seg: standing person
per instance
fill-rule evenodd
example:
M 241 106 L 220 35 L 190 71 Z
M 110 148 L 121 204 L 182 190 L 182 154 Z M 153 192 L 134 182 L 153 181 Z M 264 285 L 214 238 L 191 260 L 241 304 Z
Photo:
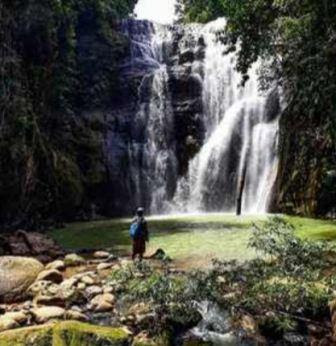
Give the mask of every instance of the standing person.
M 150 241 L 149 240 L 149 237 L 147 223 L 144 217 L 144 209 L 142 208 L 138 208 L 136 214 L 136 216 L 132 223 L 130 227 L 130 235 L 132 239 L 133 242 L 132 259 L 135 260 L 136 256 L 139 255 L 140 262 L 143 258 L 143 256 L 146 250 L 146 242 Z

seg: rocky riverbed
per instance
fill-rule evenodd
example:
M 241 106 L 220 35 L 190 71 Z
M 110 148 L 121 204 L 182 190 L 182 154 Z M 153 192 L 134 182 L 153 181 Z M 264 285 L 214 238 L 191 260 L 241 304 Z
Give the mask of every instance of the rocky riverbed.
M 15 345 L 54 345 L 55 340 L 62 340 L 62 345 L 168 345 L 168 334 L 164 334 L 158 337 L 153 337 L 151 327 L 156 317 L 150 307 L 146 303 L 125 304 L 122 298 L 123 288 L 119 281 L 113 279 L 113 273 L 120 272 L 126 272 L 134 267 L 133 262 L 126 258 L 119 258 L 106 251 L 96 251 L 89 258 L 85 258 L 75 253 L 68 254 L 54 261 L 44 264 L 32 257 L 6 256 L 0 257 L 0 346 Z M 162 260 L 152 259 L 153 265 L 160 271 L 163 264 Z M 140 279 L 143 274 L 137 272 L 133 274 Z M 164 258 L 164 253 L 159 250 L 158 255 Z M 78 340 L 73 343 L 69 343 L 69 339 Z M 197 317 L 194 324 L 199 322 Z
M 76 254 L 68 254 L 63 258 L 44 265 L 36 259 L 25 257 L 4 256 L 0 258 L 0 292 L 1 302 L 0 331 L 2 332 L 23 327 L 33 327 L 32 334 L 52 327 L 48 326 L 40 329 L 35 327 L 57 321 L 74 321 L 87 322 L 121 328 L 128 339 L 133 336 L 132 325 L 145 316 L 140 316 L 138 309 L 134 306 L 131 313 L 126 316 L 120 314 L 117 308 L 117 301 L 114 293 L 119 289 L 108 277 L 114 269 L 129 265 L 130 260 L 117 258 L 109 253 L 102 251 L 96 251 L 91 259 L 87 260 Z M 5 345 L 5 339 L 11 335 L 16 338 L 16 333 L 8 334 L 0 333 L 0 345 Z M 68 324 L 56 324 L 63 328 Z M 141 338 L 145 337 L 142 333 Z

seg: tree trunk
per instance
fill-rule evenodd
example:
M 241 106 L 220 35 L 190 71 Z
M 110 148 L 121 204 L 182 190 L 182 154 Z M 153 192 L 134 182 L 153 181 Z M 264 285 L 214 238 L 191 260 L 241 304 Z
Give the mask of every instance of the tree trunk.
M 242 175 L 240 180 L 238 183 L 238 191 L 236 205 L 236 214 L 237 216 L 241 215 L 242 203 L 242 198 L 244 190 L 246 178 L 247 170 L 247 164 L 248 160 L 246 159 L 244 163 L 244 166 L 242 171 Z

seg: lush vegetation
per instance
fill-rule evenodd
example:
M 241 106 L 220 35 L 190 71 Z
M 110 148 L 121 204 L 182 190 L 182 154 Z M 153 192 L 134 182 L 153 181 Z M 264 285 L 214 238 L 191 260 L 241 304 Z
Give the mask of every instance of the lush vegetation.
M 104 170 L 99 168 L 101 146 L 99 142 L 99 122 L 93 116 L 86 120 L 77 116 L 84 110 L 102 108 L 110 101 L 118 85 L 116 65 L 128 49 L 127 41 L 116 30 L 116 20 L 130 13 L 135 3 L 135 0 L 81 0 L 65 1 L 53 0 L 39 1 L 7 0 L 0 3 L 0 201 L 0 223 L 14 222 L 13 227 L 39 225 L 40 221 L 50 218 L 59 220 L 75 214 L 78 208 L 86 205 L 90 189 L 104 178 Z
M 243 83 L 248 77 L 249 67 L 261 58 L 264 62 L 261 72 L 261 85 L 265 90 L 278 85 L 282 87 L 285 104 L 285 110 L 282 118 L 280 147 L 281 161 L 276 204 L 283 210 L 305 214 L 325 214 L 331 210 L 336 196 L 335 186 L 336 84 L 336 68 L 334 63 L 336 55 L 336 5 L 334 1 L 307 0 L 301 1 L 285 0 L 185 0 L 186 12 L 186 20 L 205 22 L 223 16 L 227 17 L 227 25 L 219 35 L 220 39 L 227 44 L 227 51 L 237 50 L 238 55 L 237 68 L 242 74 Z
M 333 300 L 334 294 L 335 273 L 333 269 L 336 258 L 333 245 L 329 243 L 304 240 L 295 235 L 293 226 L 282 218 L 273 218 L 260 225 L 255 225 L 249 239 L 248 246 L 259 255 L 249 262 L 225 261 L 214 260 L 212 269 L 205 271 L 195 270 L 177 274 L 171 271 L 169 265 L 158 267 L 142 262 L 125 266 L 112 272 L 110 279 L 118 288 L 117 293 L 122 295 L 125 304 L 129 306 L 136 303 L 137 310 L 146 315 L 141 321 L 140 330 L 150 330 L 153 335 L 158 335 L 163 331 L 186 328 L 196 324 L 201 319 L 198 308 L 199 303 L 207 301 L 219 306 L 222 311 L 228 311 L 233 329 L 246 328 L 243 321 L 247 316 L 255 322 L 248 324 L 246 332 L 253 333 L 255 338 L 262 336 L 275 341 L 282 338 L 285 333 L 294 332 L 304 335 L 310 334 L 309 328 L 317 330 L 319 335 L 327 335 L 330 331 L 328 322 L 330 318 L 329 302 Z

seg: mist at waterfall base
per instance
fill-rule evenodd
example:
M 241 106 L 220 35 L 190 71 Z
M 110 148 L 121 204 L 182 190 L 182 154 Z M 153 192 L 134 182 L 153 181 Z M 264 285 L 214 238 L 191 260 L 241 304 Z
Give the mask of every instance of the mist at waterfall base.
M 135 205 L 144 205 L 150 214 L 225 212 L 230 213 L 235 211 L 239 184 L 246 173 L 242 202 L 242 213 L 247 214 L 262 214 L 268 211 L 273 186 L 276 178 L 278 162 L 277 151 L 279 102 L 276 91 L 265 96 L 258 91 L 257 65 L 250 72 L 250 78 L 244 87 L 240 87 L 241 75 L 235 70 L 236 60 L 236 53 L 224 54 L 225 48 L 216 38 L 216 32 L 225 26 L 225 20 L 221 19 L 206 25 L 193 24 L 189 25 L 168 24 L 164 25 L 144 20 L 129 19 L 123 22 L 122 32 L 131 39 L 131 53 L 123 68 L 126 75 L 129 68 L 144 75 L 137 88 L 138 103 L 130 131 L 135 134 L 128 145 L 129 179 Z M 194 115 L 195 128 L 190 130 L 192 134 L 185 138 L 185 145 L 198 148 L 188 158 L 186 168 L 181 168 L 181 145 L 175 135 L 184 129 L 176 125 L 176 119 L 181 116 L 177 110 L 184 107 L 183 103 L 179 104 L 172 91 L 172 80 L 176 74 L 184 74 L 193 79 L 193 90 L 189 90 L 188 85 L 184 86 L 190 94 L 195 94 L 192 101 L 198 105 Z M 185 92 L 182 85 L 180 92 Z

